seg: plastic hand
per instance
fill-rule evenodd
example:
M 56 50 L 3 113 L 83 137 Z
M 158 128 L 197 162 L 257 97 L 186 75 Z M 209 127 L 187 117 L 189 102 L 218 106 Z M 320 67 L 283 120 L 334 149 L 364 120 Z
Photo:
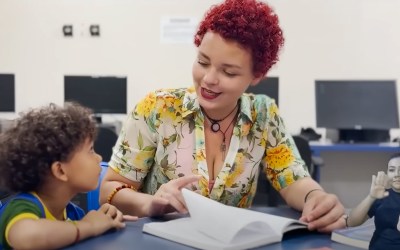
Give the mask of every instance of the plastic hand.
M 381 171 L 377 173 L 377 176 L 373 175 L 372 178 L 371 186 L 369 196 L 375 199 L 381 199 L 389 195 L 385 188 L 388 184 L 389 180 L 388 176 L 383 172 Z
M 397 230 L 400 231 L 400 215 L 398 221 L 397 226 Z
M 120 229 L 125 227 L 124 221 L 128 220 L 130 221 L 137 220 L 137 217 L 133 216 L 123 215 L 122 212 L 112 205 L 106 203 L 101 206 L 97 211 L 93 210 L 88 212 L 88 214 L 80 221 L 83 223 L 89 223 L 90 227 L 93 231 L 93 236 L 99 235 L 112 228 Z
M 330 232 L 336 229 L 345 227 L 345 220 L 343 220 L 343 215 L 345 212 L 344 206 L 341 204 L 336 195 L 326 193 L 321 191 L 322 192 L 315 192 L 307 201 L 304 206 L 302 214 L 300 220 L 308 223 L 309 230 L 317 230 L 320 232 Z
M 153 197 L 153 198 L 147 209 L 149 216 L 155 216 L 177 211 L 181 213 L 186 213 L 187 211 L 181 191 L 181 189 L 190 184 L 199 180 L 201 176 L 194 175 L 190 176 L 186 176 L 176 179 L 170 181 L 160 186 L 160 187 Z

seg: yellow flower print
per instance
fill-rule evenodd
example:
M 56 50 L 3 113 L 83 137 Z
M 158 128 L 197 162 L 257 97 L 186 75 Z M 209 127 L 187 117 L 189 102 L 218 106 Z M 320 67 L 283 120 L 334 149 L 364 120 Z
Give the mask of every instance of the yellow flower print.
M 252 121 L 255 121 L 257 116 L 256 110 L 254 109 L 252 109 L 251 112 Z
M 157 105 L 159 109 L 160 117 L 164 119 L 168 118 L 176 123 L 179 123 L 182 119 L 181 108 L 182 110 L 182 100 L 174 97 L 175 96 L 167 96 L 162 99 L 158 100 Z
M 287 169 L 285 169 L 283 175 L 284 173 L 285 183 L 288 185 L 294 182 L 295 181 L 293 177 L 293 172 L 291 170 Z
M 242 129 L 241 133 L 242 131 L 242 136 L 247 136 L 249 133 L 251 127 L 251 123 L 247 123 L 242 125 Z
M 147 95 L 145 99 L 138 103 L 137 107 L 136 108 L 136 113 L 140 115 L 142 115 L 147 118 L 153 110 L 154 110 L 156 97 L 155 97 L 154 93 L 149 93 L 151 94 Z
M 196 161 L 199 162 L 204 161 L 205 159 L 205 153 L 204 149 L 199 149 L 201 150 L 197 150 L 196 155 Z
M 201 194 L 204 196 L 208 197 L 209 195 L 208 184 L 208 180 L 203 176 L 202 176 L 199 182 L 199 189 L 201 190 Z
M 132 162 L 136 169 L 145 170 L 150 167 L 151 164 L 153 163 L 154 151 L 140 151 L 140 153 L 136 155 L 135 156 Z
M 244 195 L 241 199 L 238 204 L 238 207 L 243 208 L 245 208 L 249 207 L 248 202 L 249 204 L 249 194 L 245 194 L 247 195 Z
M 294 157 L 292 152 L 288 147 L 288 146 L 284 144 L 281 144 L 276 147 L 268 149 L 267 152 L 267 164 L 272 168 L 277 170 L 286 168 L 294 161 Z
M 237 183 L 236 182 L 236 179 L 243 173 L 244 169 L 244 165 L 242 164 L 235 164 L 233 168 L 234 168 L 233 172 L 227 175 L 226 178 L 225 183 L 226 187 L 231 188 L 233 184 Z
M 269 111 L 270 119 L 273 119 L 274 115 L 275 117 L 278 112 L 278 107 L 274 104 L 269 107 Z
M 267 144 L 268 132 L 266 129 L 262 131 L 262 137 L 260 139 L 260 144 L 259 144 L 262 148 L 266 148 Z

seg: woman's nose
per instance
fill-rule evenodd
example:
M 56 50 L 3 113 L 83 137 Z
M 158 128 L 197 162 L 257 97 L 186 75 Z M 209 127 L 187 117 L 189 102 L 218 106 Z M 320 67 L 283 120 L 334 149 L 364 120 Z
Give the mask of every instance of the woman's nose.
M 218 78 L 216 70 L 212 69 L 208 69 L 210 70 L 207 70 L 203 78 L 204 83 L 209 84 L 218 84 Z

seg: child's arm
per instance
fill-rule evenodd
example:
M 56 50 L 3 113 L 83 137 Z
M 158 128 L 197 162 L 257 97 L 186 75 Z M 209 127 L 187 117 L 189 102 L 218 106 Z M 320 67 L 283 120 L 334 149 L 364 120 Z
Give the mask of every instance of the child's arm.
M 81 220 L 74 223 L 67 221 L 53 221 L 45 219 L 33 220 L 35 219 L 22 219 L 11 226 L 8 233 L 8 241 L 11 246 L 16 249 L 55 249 L 63 247 L 93 236 L 97 236 L 112 228 L 116 228 L 119 229 L 125 227 L 124 219 L 133 220 L 137 217 L 124 217 L 121 212 L 111 205 L 105 204 L 97 211 L 91 211 Z

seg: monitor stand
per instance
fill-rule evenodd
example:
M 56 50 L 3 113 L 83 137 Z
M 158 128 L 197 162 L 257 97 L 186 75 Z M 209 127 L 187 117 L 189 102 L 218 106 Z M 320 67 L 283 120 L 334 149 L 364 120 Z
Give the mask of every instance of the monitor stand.
M 388 129 L 339 129 L 339 142 L 346 143 L 376 143 L 389 142 L 390 140 L 390 134 Z
M 99 114 L 94 114 L 94 117 L 96 121 L 98 124 L 102 124 L 102 116 Z

